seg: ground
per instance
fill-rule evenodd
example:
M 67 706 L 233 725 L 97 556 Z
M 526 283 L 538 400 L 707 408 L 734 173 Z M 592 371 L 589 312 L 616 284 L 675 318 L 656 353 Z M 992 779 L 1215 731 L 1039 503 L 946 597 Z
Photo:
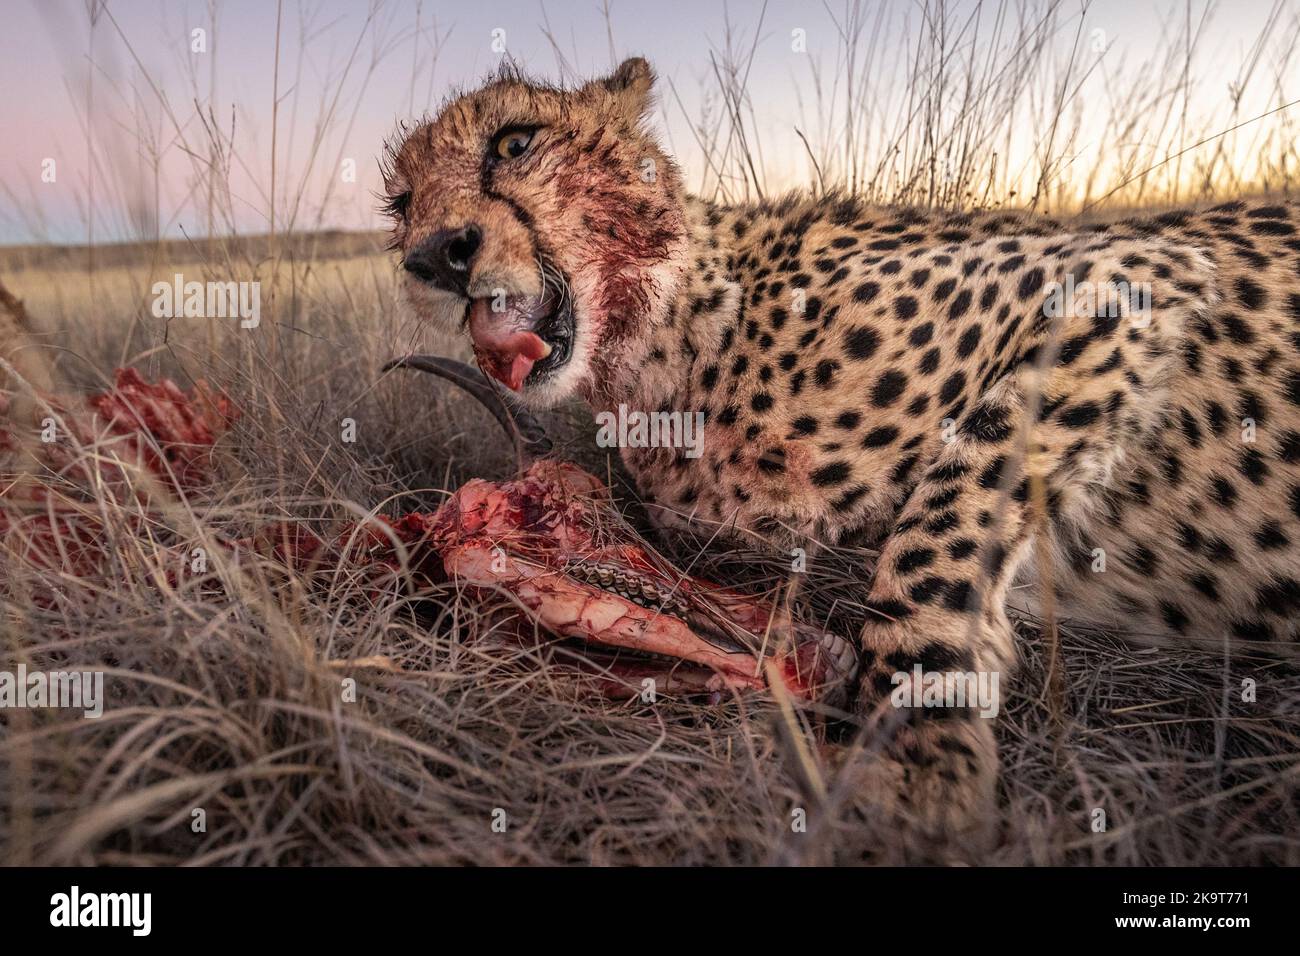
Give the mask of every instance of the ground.
M 898 845 L 860 819 L 816 747 L 812 716 L 793 717 L 764 697 L 696 703 L 606 705 L 543 667 L 547 652 L 507 651 L 480 641 L 481 610 L 448 588 L 422 598 L 422 618 L 410 615 L 411 597 L 365 598 L 356 582 L 263 579 L 225 604 L 157 585 L 151 541 L 127 541 L 121 586 L 55 607 L 33 604 L 22 576 L 3 577 L 3 641 L 35 666 L 106 665 L 114 698 L 104 719 L 89 721 L 43 712 L 10 711 L 0 723 L 0 856 L 5 862 L 212 863 L 442 862 L 753 863 L 916 859 L 925 849 Z M 98 264 L 92 293 L 83 262 L 11 253 L 0 274 L 29 307 L 62 381 L 90 389 L 125 360 L 146 372 L 222 382 L 247 411 L 222 450 L 222 480 L 193 497 L 194 521 L 232 533 L 273 517 L 327 524 L 363 511 L 434 507 L 445 491 L 476 475 L 503 477 L 515 466 L 485 412 L 430 379 L 378 373 L 385 360 L 408 351 L 457 351 L 410 321 L 396 304 L 393 265 L 377 246 L 338 248 L 318 241 L 292 293 L 283 293 L 262 338 L 201 320 L 154 321 L 142 305 L 152 278 L 199 267 L 184 250 L 166 249 L 163 267 L 131 255 Z M 1295 742 L 1300 725 L 1300 669 L 1273 661 L 1226 661 L 1221 653 L 1131 647 L 1112 635 L 1059 627 L 1059 649 L 1031 621 L 1020 625 L 1023 665 L 998 728 L 1002 764 L 996 846 L 972 862 L 1158 864 L 1300 862 Z M 562 454 L 614 479 L 628 501 L 633 496 L 615 461 L 594 448 L 589 414 L 569 407 L 552 416 Z M 696 547 L 679 541 L 682 564 L 754 585 L 784 577 L 754 556 L 733 551 L 696 558 Z M 850 621 L 858 555 L 844 554 L 845 573 L 819 576 L 814 601 Z M 228 257 L 237 276 L 269 268 L 258 250 L 203 251 Z M 329 664 L 386 654 L 395 671 Z M 356 442 L 340 441 L 342 419 L 356 421 Z M 356 703 L 344 701 L 341 680 L 357 679 Z M 1246 677 L 1257 682 L 1256 702 L 1241 700 Z M 505 832 L 492 830 L 495 810 L 504 810 Z M 806 833 L 791 827 L 805 809 Z

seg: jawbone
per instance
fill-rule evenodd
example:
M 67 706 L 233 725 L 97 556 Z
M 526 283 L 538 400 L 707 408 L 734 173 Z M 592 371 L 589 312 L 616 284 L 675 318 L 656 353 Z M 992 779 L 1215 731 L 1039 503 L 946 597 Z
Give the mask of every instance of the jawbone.
M 801 698 L 837 699 L 853 675 L 857 658 L 850 644 L 835 634 L 793 619 L 766 602 L 681 573 L 637 538 L 617 513 L 604 486 L 591 475 L 572 465 L 541 460 L 520 477 L 500 484 L 476 479 L 463 486 L 438 511 L 431 524 L 431 540 L 449 576 L 483 593 L 505 590 L 546 630 L 562 639 L 577 639 L 570 648 L 578 668 L 601 675 L 603 692 L 631 696 L 643 691 L 638 682 L 652 677 L 662 692 L 694 692 L 762 688 L 774 674 L 789 692 Z

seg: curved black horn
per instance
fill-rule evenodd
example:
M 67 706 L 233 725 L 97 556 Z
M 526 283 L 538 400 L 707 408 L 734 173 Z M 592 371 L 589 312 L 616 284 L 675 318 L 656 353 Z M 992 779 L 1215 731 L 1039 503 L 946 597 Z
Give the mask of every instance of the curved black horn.
M 529 460 L 549 453 L 553 446 L 543 426 L 524 408 L 497 389 L 479 369 L 466 363 L 442 356 L 415 354 L 395 359 L 385 364 L 380 371 L 386 372 L 395 368 L 410 368 L 431 373 L 452 382 L 468 392 L 489 410 L 516 443 L 521 455 L 521 465 L 526 464 L 522 459 L 526 455 Z

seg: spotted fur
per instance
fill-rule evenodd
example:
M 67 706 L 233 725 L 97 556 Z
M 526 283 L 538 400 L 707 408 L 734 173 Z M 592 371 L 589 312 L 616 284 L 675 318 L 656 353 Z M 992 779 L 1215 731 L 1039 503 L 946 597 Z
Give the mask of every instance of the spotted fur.
M 1165 638 L 1295 643 L 1300 624 L 1300 205 L 1241 201 L 1096 226 L 1004 213 L 965 214 L 874 206 L 835 196 L 722 207 L 685 195 L 676 170 L 640 126 L 652 85 L 648 65 L 630 60 L 613 77 L 568 93 L 506 78 L 455 102 L 397 152 L 400 175 L 417 197 L 397 236 L 448 225 L 449 194 L 475 222 L 500 216 L 503 237 L 484 261 L 493 281 L 524 290 L 540 247 L 572 277 L 583 345 L 561 391 L 549 383 L 530 397 L 551 400 L 576 391 L 596 409 L 704 410 L 707 424 L 700 458 L 665 449 L 624 449 L 623 460 L 661 521 L 757 535 L 781 547 L 876 540 L 881 554 L 865 596 L 877 615 L 862 633 L 857 709 L 870 720 L 884 715 L 899 671 L 1014 671 L 1016 654 L 1006 611 L 1012 584 L 1032 608 L 1049 592 L 1056 610 L 1074 619 Z M 992 728 L 968 707 L 916 711 L 869 768 L 865 785 L 880 803 L 937 827 L 968 827 L 992 799 L 997 767 Z M 505 115 L 544 128 L 534 174 L 521 169 L 489 190 L 469 166 Z M 1149 288 L 1149 309 L 1090 307 L 1080 286 L 1099 294 Z M 1074 299 L 1048 298 L 1069 280 Z M 659 177 L 644 181 L 646 157 Z

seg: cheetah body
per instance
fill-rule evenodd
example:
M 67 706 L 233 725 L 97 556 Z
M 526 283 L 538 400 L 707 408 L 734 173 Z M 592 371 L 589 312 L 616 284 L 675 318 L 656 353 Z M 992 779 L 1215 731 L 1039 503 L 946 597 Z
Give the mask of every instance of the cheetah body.
M 411 300 L 421 312 L 467 326 L 488 297 L 509 292 L 528 309 L 546 300 L 547 275 L 565 275 L 564 302 L 572 301 L 572 349 L 522 382 L 523 400 L 544 404 L 578 394 L 596 410 L 705 412 L 703 451 L 625 447 L 622 457 L 657 520 L 809 550 L 860 540 L 877 543 L 880 559 L 864 573 L 864 603 L 875 612 L 861 634 L 856 713 L 870 727 L 886 715 L 898 675 L 912 669 L 1011 672 L 1017 656 L 1006 610 L 1014 595 L 1049 612 L 1129 632 L 1190 640 L 1295 642 L 1300 583 L 1300 205 L 1282 202 L 1237 202 L 1107 224 L 1068 224 L 1020 214 L 880 208 L 833 196 L 723 207 L 686 196 L 677 167 L 643 128 L 654 79 L 647 63 L 632 59 L 610 76 L 573 90 L 543 87 L 510 74 L 450 102 L 435 119 L 412 130 L 394 152 L 388 187 Z M 885 819 L 906 818 L 933 830 L 976 826 L 994 793 L 997 761 L 992 728 L 968 707 L 946 706 L 912 714 L 865 763 L 863 790 Z M 471 252 L 432 271 L 428 256 L 445 251 L 449 234 Z M 513 342 L 514 324 L 493 339 Z
M 1294 641 L 1300 500 L 1300 218 L 1296 204 L 1241 203 L 1077 230 L 1046 219 L 1000 214 L 955 215 L 798 199 L 782 204 L 718 210 L 694 206 L 695 283 L 674 302 L 673 321 L 654 337 L 634 390 L 617 398 L 636 408 L 703 409 L 708 423 L 703 453 L 697 460 L 660 449 L 627 449 L 622 453 L 642 492 L 667 524 L 717 524 L 726 533 L 748 530 L 782 548 L 885 538 L 920 477 L 952 439 L 969 431 L 980 399 L 1032 351 L 1049 347 L 1043 312 L 1053 285 L 1150 286 L 1151 324 L 1139 316 L 1086 317 L 1086 325 L 1118 326 L 1116 340 L 1088 329 L 1055 339 L 1071 372 L 1042 396 L 1049 421 L 1100 420 L 1124 442 L 1104 449 L 1086 440 L 1071 453 L 1087 478 L 1053 489 L 1049 569 L 1057 608 L 1070 618 L 1139 634 Z M 934 508 L 935 543 L 959 554 L 992 516 L 946 501 Z M 966 580 L 952 563 L 936 558 L 912 586 L 939 599 Z M 1106 384 L 1086 405 L 1070 401 L 1070 388 L 1080 376 Z M 1030 553 L 1019 579 L 1036 583 L 1035 556 Z

